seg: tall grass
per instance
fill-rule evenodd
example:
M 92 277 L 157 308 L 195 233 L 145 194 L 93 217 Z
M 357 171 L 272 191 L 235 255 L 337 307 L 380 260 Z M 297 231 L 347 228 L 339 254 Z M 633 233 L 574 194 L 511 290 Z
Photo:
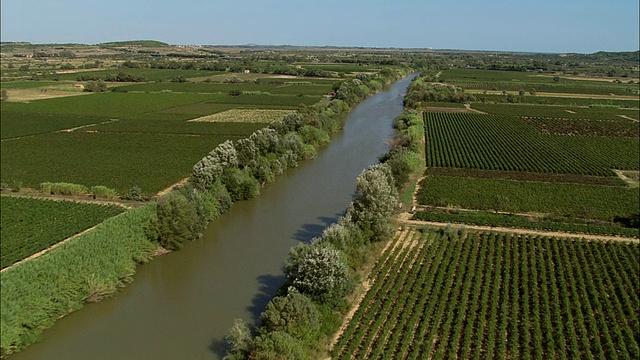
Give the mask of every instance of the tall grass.
M 84 185 L 68 183 L 61 182 L 53 183 L 49 182 L 45 182 L 41 184 L 41 189 L 44 194 L 59 195 L 71 195 L 75 196 L 88 194 L 88 188 Z
M 91 192 L 95 199 L 96 198 L 100 198 L 113 199 L 117 197 L 118 195 L 117 191 L 115 190 L 102 185 L 99 185 L 91 187 Z
M 1 292 L 0 297 L 1 314 L 0 325 L 1 332 L 0 349 L 2 355 L 13 353 L 37 341 L 42 331 L 51 326 L 58 318 L 83 307 L 84 303 L 97 300 L 115 293 L 118 289 L 131 281 L 137 264 L 147 262 L 156 246 L 146 239 L 143 228 L 151 214 L 155 212 L 155 202 L 129 211 L 109 219 L 97 226 L 94 230 L 82 235 L 39 257 L 0 273 Z

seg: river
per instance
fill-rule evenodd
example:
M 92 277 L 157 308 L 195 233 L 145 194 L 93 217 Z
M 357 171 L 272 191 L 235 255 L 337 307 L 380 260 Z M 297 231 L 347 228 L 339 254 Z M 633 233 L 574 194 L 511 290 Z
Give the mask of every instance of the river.
M 167 254 L 139 267 L 132 283 L 114 296 L 69 315 L 44 332 L 42 341 L 9 358 L 11 359 L 109 360 L 120 359 L 221 359 L 224 355 L 224 336 L 235 318 L 241 318 L 252 324 L 258 323 L 258 316 L 284 280 L 282 265 L 291 247 L 321 235 L 323 229 L 337 219 L 348 206 L 355 188 L 355 178 L 367 167 L 378 162 L 378 157 L 389 149 L 387 143 L 391 138 L 393 120 L 402 112 L 402 97 L 415 73 L 363 101 L 349 114 L 343 131 L 333 137 L 331 144 L 324 148 L 314 160 L 301 162 L 299 167 L 288 170 L 273 183 L 266 186 L 256 199 L 235 203 L 231 211 L 209 225 L 201 239 L 186 244 L 181 251 Z

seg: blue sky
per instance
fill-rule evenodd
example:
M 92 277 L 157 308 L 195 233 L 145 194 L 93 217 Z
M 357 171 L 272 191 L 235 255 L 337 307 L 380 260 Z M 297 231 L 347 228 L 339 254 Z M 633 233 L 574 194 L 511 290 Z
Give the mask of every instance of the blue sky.
M 240 0 L 224 1 L 210 0 L 156 1 L 124 0 L 95 1 L 79 0 L 1 0 L 1 41 L 28 41 L 34 43 L 83 43 L 90 44 L 121 40 L 150 39 L 176 44 L 240 45 L 245 44 L 279 45 L 344 46 L 485 50 L 592 53 L 598 51 L 634 51 L 639 49 L 639 0 L 486 0 L 482 1 L 460 0 L 421 1 L 341 0 L 310 1 L 298 0 Z

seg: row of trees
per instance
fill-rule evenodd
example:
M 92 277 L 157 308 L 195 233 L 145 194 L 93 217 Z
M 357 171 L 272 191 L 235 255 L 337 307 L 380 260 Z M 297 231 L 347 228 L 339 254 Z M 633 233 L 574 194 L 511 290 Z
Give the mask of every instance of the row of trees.
M 373 166 L 361 173 L 356 180 L 356 191 L 345 215 L 334 224 L 325 229 L 321 237 L 313 240 L 309 245 L 301 244 L 291 249 L 285 264 L 286 282 L 281 289 L 279 295 L 272 299 L 261 316 L 262 325 L 257 329 L 255 338 L 246 323 L 236 319 L 226 338 L 228 349 L 227 360 L 242 359 L 270 359 L 274 358 L 301 359 L 317 358 L 322 350 L 319 345 L 322 339 L 331 336 L 341 324 L 341 315 L 348 311 L 345 297 L 353 291 L 358 271 L 366 262 L 371 250 L 370 244 L 391 237 L 395 227 L 392 219 L 398 199 L 398 190 L 406 184 L 410 173 L 420 166 L 421 160 L 418 154 L 423 136 L 423 122 L 418 112 L 407 110 L 395 120 L 396 133 L 390 151 L 380 159 L 382 163 Z
M 227 360 L 252 358 L 257 359 L 283 358 L 288 359 L 308 359 L 316 357 L 320 340 L 333 334 L 341 324 L 341 314 L 347 310 L 346 296 L 353 291 L 355 283 L 355 272 L 365 261 L 369 243 L 390 237 L 394 229 L 392 218 L 397 200 L 397 193 L 390 166 L 386 164 L 378 164 L 362 172 L 356 180 L 356 192 L 345 216 L 325 230 L 320 238 L 315 239 L 309 244 L 301 244 L 291 249 L 285 264 L 286 283 L 278 295 L 271 300 L 261 315 L 262 325 L 257 330 L 257 334 L 254 338 L 247 324 L 237 319 L 226 337 L 228 348 Z
M 281 120 L 255 132 L 247 138 L 235 142 L 229 141 L 220 144 L 195 165 L 189 182 L 184 186 L 157 200 L 157 211 L 146 227 L 148 237 L 167 249 L 172 250 L 180 249 L 186 241 L 198 238 L 208 222 L 229 210 L 233 202 L 252 198 L 259 194 L 261 186 L 271 182 L 287 168 L 297 166 L 298 161 L 315 157 L 318 147 L 327 144 L 330 140 L 330 135 L 340 129 L 351 106 L 371 92 L 373 88 L 394 78 L 398 75 L 392 72 L 387 72 L 388 77 L 378 75 L 346 81 L 345 92 L 357 87 L 366 86 L 367 90 L 361 92 L 362 97 L 350 97 L 345 101 L 336 97 L 326 105 L 301 108 L 297 113 L 289 114 Z

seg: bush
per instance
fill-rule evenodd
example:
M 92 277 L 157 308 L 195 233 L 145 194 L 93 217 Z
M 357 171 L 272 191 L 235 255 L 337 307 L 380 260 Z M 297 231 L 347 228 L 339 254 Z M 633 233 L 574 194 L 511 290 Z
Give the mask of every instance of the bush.
M 46 182 L 41 184 L 41 189 L 44 194 L 59 195 L 66 195 L 75 196 L 84 195 L 88 194 L 88 190 L 86 186 L 77 184 L 65 183 L 63 182 L 55 183 Z
M 127 200 L 140 201 L 146 201 L 147 199 L 145 195 L 143 194 L 142 190 L 139 186 L 135 185 L 129 189 L 127 193 L 123 198 Z
M 106 186 L 98 185 L 99 186 L 95 186 L 91 187 L 91 192 L 94 198 L 98 198 L 115 199 L 118 195 L 115 189 L 107 188 Z

